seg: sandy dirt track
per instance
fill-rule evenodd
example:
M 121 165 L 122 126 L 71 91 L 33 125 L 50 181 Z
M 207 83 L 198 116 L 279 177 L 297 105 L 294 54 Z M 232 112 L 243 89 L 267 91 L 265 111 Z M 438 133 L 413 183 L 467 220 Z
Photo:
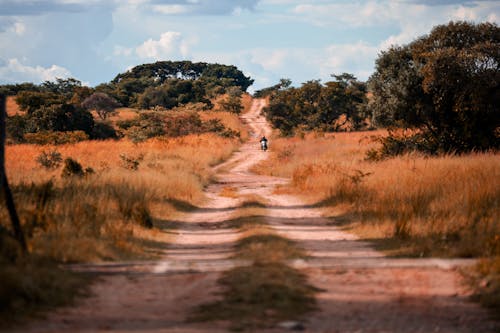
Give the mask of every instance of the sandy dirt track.
M 166 232 L 175 233 L 174 243 L 166 245 L 164 259 L 152 262 L 131 262 L 79 265 L 77 269 L 104 273 L 93 286 L 91 297 L 79 301 L 72 307 L 58 310 L 46 319 L 20 328 L 16 332 L 226 332 L 228 323 L 189 323 L 184 321 L 194 306 L 216 299 L 218 288 L 216 281 L 222 271 L 247 263 L 228 259 L 232 252 L 232 246 L 239 235 L 236 230 L 227 228 L 224 222 L 230 219 L 245 195 L 259 195 L 269 202 L 265 219 L 277 232 L 295 240 L 306 249 L 311 258 L 289 263 L 308 274 L 311 284 L 323 290 L 318 296 L 319 310 L 304 318 L 295 318 L 304 325 L 304 332 L 500 332 L 499 324 L 489 320 L 487 312 L 469 300 L 456 267 L 472 263 L 465 260 L 417 259 L 389 259 L 352 235 L 339 230 L 335 218 L 324 218 L 320 209 L 305 205 L 297 197 L 274 194 L 275 185 L 286 183 L 286 179 L 255 175 L 248 170 L 271 153 L 260 151 L 258 141 L 261 135 L 270 136 L 271 129 L 260 113 L 265 101 L 256 99 L 250 112 L 241 116 L 253 132 L 251 139 L 226 162 L 216 168 L 218 181 L 207 188 L 208 203 L 193 212 L 185 213 L 175 222 L 178 228 Z M 239 196 L 229 197 L 219 196 L 220 191 L 227 187 L 237 189 Z M 258 332 L 283 332 L 287 329 L 275 328 Z

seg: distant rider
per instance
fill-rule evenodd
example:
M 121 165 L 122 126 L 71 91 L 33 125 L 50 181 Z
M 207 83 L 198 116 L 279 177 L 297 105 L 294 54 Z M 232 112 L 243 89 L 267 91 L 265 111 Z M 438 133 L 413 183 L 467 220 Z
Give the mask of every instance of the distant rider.
M 260 139 L 261 149 L 264 151 L 268 150 L 267 149 L 267 143 L 268 141 L 266 137 L 264 136 Z

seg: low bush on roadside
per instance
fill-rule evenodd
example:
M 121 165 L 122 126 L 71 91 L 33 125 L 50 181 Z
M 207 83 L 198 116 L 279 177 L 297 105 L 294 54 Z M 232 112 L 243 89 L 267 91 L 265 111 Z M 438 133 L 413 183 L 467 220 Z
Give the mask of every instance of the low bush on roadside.
M 43 132 L 32 133 L 28 133 L 24 134 L 24 142 L 41 145 L 58 145 L 75 143 L 87 140 L 90 138 L 85 132 L 81 131 L 69 131 L 65 132 L 49 131 L 41 131 Z

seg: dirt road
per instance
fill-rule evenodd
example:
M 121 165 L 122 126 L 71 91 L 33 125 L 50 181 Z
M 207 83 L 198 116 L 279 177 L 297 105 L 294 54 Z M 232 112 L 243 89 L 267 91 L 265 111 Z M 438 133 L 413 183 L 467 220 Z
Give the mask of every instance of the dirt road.
M 164 259 L 154 262 L 133 262 L 78 266 L 83 270 L 105 273 L 93 287 L 91 297 L 81 300 L 73 307 L 59 310 L 48 318 L 17 330 L 24 332 L 225 332 L 228 323 L 188 323 L 184 321 L 194 306 L 216 299 L 217 286 L 216 281 L 222 271 L 246 263 L 227 259 L 238 236 L 237 230 L 226 228 L 224 222 L 230 219 L 246 195 L 257 195 L 269 202 L 266 219 L 268 223 L 280 233 L 299 242 L 312 258 L 289 263 L 308 274 L 311 284 L 323 290 L 318 296 L 319 310 L 306 318 L 297 318 L 307 332 L 495 332 L 500 327 L 487 319 L 487 313 L 477 305 L 469 302 L 456 267 L 470 262 L 457 260 L 419 259 L 388 259 L 351 235 L 337 228 L 335 218 L 325 218 L 318 208 L 305 205 L 296 197 L 274 194 L 275 185 L 286 183 L 286 179 L 255 175 L 249 171 L 251 166 L 266 158 L 268 154 L 259 150 L 258 140 L 261 135 L 270 135 L 271 129 L 259 112 L 264 104 L 263 100 L 255 100 L 251 111 L 242 117 L 250 127 L 254 135 L 231 159 L 216 168 L 218 181 L 207 188 L 208 204 L 195 211 L 183 214 L 176 223 L 178 228 L 166 232 L 175 233 L 175 242 L 166 246 Z M 237 195 L 229 197 L 219 195 L 222 190 L 229 187 L 237 190 Z M 265 332 L 282 332 L 287 330 L 275 328 Z

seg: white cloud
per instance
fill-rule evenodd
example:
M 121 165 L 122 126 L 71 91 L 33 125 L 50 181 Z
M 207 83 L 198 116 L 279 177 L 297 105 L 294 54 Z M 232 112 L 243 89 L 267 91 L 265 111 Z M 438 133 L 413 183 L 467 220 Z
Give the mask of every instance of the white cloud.
M 117 44 L 114 48 L 113 53 L 114 56 L 123 56 L 127 57 L 132 55 L 133 51 L 133 49 L 132 48 L 128 48 L 118 45 Z
M 292 13 L 312 24 L 320 26 L 341 26 L 348 25 L 349 27 L 370 26 L 380 24 L 386 25 L 392 22 L 396 19 L 393 14 L 395 9 L 398 5 L 392 2 L 367 1 L 369 2 L 338 3 L 332 4 L 298 4 L 293 8 Z
M 21 35 L 20 36 L 24 34 L 26 30 L 26 26 L 21 22 L 16 22 L 13 27 L 14 30 L 17 35 Z
M 187 6 L 183 5 L 179 5 L 173 4 L 175 5 L 156 5 L 152 6 L 153 11 L 163 14 L 167 15 L 171 15 L 184 14 L 189 12 L 189 8 Z
M 159 40 L 148 39 L 141 45 L 136 48 L 137 55 L 141 58 L 150 58 L 156 60 L 164 60 L 168 58 L 172 58 L 187 57 L 189 50 L 189 45 L 182 37 L 181 33 L 173 31 L 168 31 L 163 33 L 162 33 Z
M 49 81 L 53 81 L 57 78 L 66 78 L 71 77 L 71 72 L 65 68 L 55 65 L 53 65 L 47 68 L 40 66 L 31 67 L 23 64 L 16 58 L 12 58 L 5 62 L 3 66 L 0 67 L 0 81 L 8 83 L 19 82 L 31 82 L 38 83 L 49 80 Z
M 377 55 L 379 48 L 378 46 L 373 46 L 361 41 L 351 44 L 338 44 L 330 45 L 326 50 L 326 59 L 320 64 L 320 72 L 322 77 L 332 74 L 340 74 L 344 72 L 352 73 L 360 79 L 365 80 L 373 70 L 372 58 L 373 60 Z

